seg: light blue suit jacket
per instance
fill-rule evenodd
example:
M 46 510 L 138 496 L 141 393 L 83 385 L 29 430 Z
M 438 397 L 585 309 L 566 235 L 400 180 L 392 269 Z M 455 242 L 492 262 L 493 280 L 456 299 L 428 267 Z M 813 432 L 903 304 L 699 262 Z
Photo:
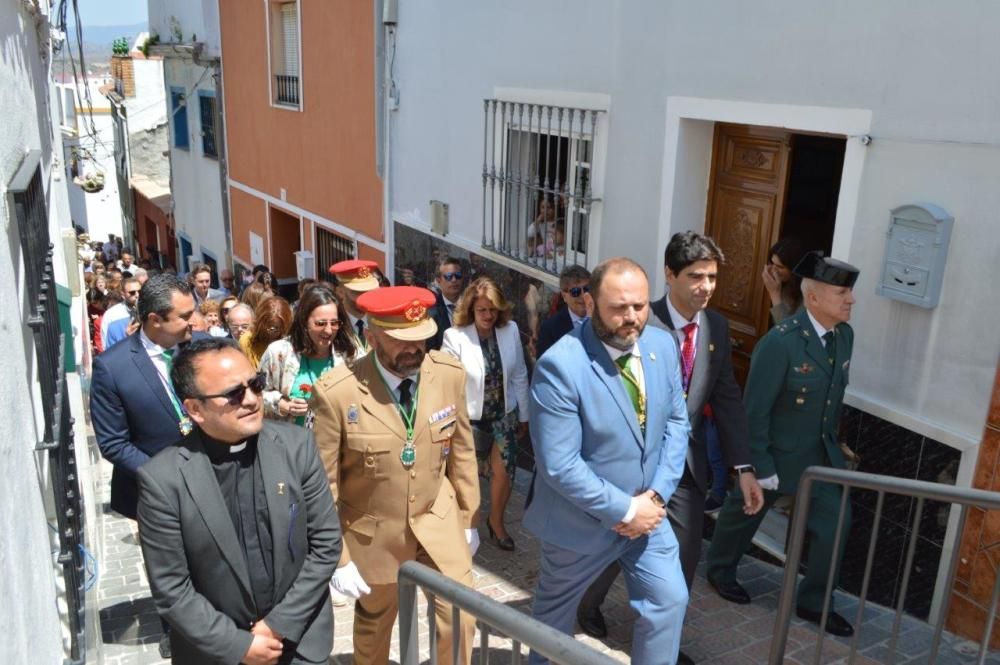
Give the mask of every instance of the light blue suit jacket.
M 664 331 L 648 325 L 639 339 L 647 400 L 647 424 L 644 436 L 615 364 L 594 332 L 590 321 L 562 338 L 546 352 L 535 367 L 530 396 L 530 426 L 537 468 L 524 519 L 525 526 L 542 540 L 563 548 L 586 554 L 602 551 L 621 538 L 612 529 L 629 511 L 631 497 L 651 488 L 667 501 L 672 496 L 684 471 L 690 427 L 680 377 L 677 343 Z M 668 521 L 664 520 L 657 531 L 670 532 Z

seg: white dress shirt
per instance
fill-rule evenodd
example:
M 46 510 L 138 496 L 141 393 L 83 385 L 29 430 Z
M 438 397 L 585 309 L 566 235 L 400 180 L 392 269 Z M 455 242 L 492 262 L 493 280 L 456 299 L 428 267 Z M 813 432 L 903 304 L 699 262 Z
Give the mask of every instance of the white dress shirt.
M 147 336 L 144 330 L 140 327 L 140 333 L 139 337 L 143 347 L 157 371 L 163 386 L 169 396 L 175 395 L 171 382 L 164 353 L 169 349 L 165 349 L 154 342 Z M 176 351 L 176 345 L 173 350 Z

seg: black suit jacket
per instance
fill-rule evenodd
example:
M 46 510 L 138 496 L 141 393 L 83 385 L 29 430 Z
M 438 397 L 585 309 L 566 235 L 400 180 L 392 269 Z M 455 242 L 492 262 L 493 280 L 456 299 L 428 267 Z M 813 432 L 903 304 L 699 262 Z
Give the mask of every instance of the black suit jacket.
M 198 429 L 139 469 L 138 517 L 144 561 L 158 613 L 172 626 L 171 645 L 174 662 L 188 664 L 239 663 L 252 642 L 251 624 L 263 618 L 271 629 L 285 637 L 285 651 L 293 650 L 308 661 L 324 660 L 333 648 L 333 620 L 327 584 L 340 559 L 342 535 L 327 480 L 309 429 L 266 420 L 258 438 L 258 455 L 266 492 L 273 546 L 274 607 L 265 618 L 256 614 L 248 565 Z
M 111 508 L 127 517 L 135 519 L 137 498 L 136 475 L 138 469 L 157 453 L 180 439 L 177 413 L 155 367 L 141 343 L 140 334 L 136 332 L 96 357 L 93 366 L 90 403 L 92 422 L 97 442 L 103 457 L 113 464 L 111 487 Z M 195 333 L 193 339 L 207 337 L 202 333 Z
M 437 324 L 438 329 L 434 337 L 430 338 L 427 343 L 427 350 L 440 350 L 443 342 L 444 331 L 452 326 L 445 303 L 440 292 L 435 291 L 436 299 L 436 303 L 431 312 L 431 316 Z
M 701 490 L 706 490 L 708 462 L 702 419 L 705 404 L 711 405 L 718 430 L 723 455 L 728 467 L 751 464 L 747 419 L 739 386 L 735 380 L 731 358 L 731 346 L 728 321 L 722 314 L 706 308 L 703 312 L 697 343 L 696 358 L 688 391 L 687 404 L 691 430 L 687 460 L 689 470 Z M 665 296 L 651 304 L 652 311 L 663 328 L 674 331 Z
M 558 341 L 561 337 L 569 332 L 573 330 L 573 323 L 567 307 L 564 304 L 557 312 L 544 321 L 541 325 L 536 346 L 536 357 L 541 358 L 545 351 Z

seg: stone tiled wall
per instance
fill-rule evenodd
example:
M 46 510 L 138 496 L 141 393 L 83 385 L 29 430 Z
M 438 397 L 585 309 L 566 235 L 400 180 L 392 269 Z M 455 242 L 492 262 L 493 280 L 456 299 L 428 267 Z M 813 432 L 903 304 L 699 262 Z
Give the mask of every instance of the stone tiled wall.
M 872 602 L 895 607 L 902 590 L 907 551 L 914 534 L 914 526 L 918 523 L 913 567 L 904 602 L 905 612 L 923 618 L 928 616 L 940 562 L 950 507 L 936 502 L 925 501 L 918 520 L 916 499 L 886 494 L 883 503 L 867 597 Z M 960 450 L 845 405 L 842 415 L 840 437 L 860 458 L 858 471 L 954 485 L 961 456 Z M 841 571 L 840 586 L 856 595 L 861 591 L 877 506 L 877 493 L 855 489 L 851 494 L 852 523 Z
M 948 629 L 974 640 L 981 639 L 1000 560 L 1000 512 L 970 509 L 961 544 L 959 565 L 956 576 L 947 623 Z M 995 491 L 1000 490 L 1000 469 L 997 462 L 1000 457 L 1000 367 L 998 367 L 987 421 L 979 452 L 973 483 L 974 488 Z M 1000 648 L 1000 621 L 996 621 L 992 632 L 991 648 Z

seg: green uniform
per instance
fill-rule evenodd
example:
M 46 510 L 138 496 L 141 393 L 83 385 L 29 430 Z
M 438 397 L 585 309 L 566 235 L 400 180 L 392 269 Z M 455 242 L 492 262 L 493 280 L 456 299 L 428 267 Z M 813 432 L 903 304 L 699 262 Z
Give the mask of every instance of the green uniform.
M 775 326 L 759 341 L 753 353 L 744 401 L 748 418 L 752 461 L 759 480 L 778 474 L 779 491 L 764 490 L 765 507 L 752 517 L 743 514 L 743 498 L 739 491 L 731 492 L 719 514 L 707 561 L 709 578 L 719 582 L 736 581 L 737 564 L 752 542 L 753 536 L 767 511 L 782 494 L 795 495 L 802 472 L 809 466 L 822 465 L 844 468 L 845 462 L 837 437 L 842 402 L 847 384 L 854 332 L 845 322 L 834 328 L 830 356 L 805 310 L 801 311 Z M 847 504 L 840 550 L 834 559 L 833 544 L 840 505 L 841 490 L 837 487 L 818 483 L 814 486 L 809 505 L 796 508 L 809 510 L 807 529 L 810 540 L 807 572 L 799 588 L 798 606 L 815 611 L 821 611 L 831 560 L 838 568 L 850 525 L 850 503 Z

